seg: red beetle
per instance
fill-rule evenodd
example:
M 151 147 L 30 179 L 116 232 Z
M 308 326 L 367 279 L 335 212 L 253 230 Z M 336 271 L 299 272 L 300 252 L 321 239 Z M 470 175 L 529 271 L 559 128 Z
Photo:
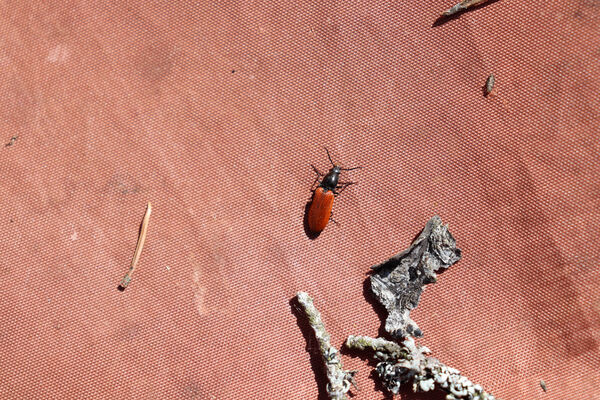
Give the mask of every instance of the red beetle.
M 329 159 L 333 167 L 329 171 L 327 174 L 323 174 L 313 166 L 313 168 L 318 175 L 317 179 L 322 176 L 323 177 L 314 193 L 308 212 L 308 227 L 314 233 L 319 233 L 326 227 L 331 217 L 333 203 L 334 197 L 340 193 L 348 186 L 356 182 L 339 182 L 339 176 L 342 171 L 347 171 L 361 168 L 363 167 L 346 168 L 342 168 L 338 165 L 334 164 L 330 156 L 329 151 L 325 148 Z M 339 192 L 335 190 L 340 188 Z

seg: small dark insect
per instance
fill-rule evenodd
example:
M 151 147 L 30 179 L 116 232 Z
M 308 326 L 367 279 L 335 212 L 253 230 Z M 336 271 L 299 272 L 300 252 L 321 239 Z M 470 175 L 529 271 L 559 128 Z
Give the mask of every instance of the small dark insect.
M 334 196 L 339 194 L 348 186 L 356 182 L 340 182 L 339 178 L 341 171 L 347 171 L 361 168 L 363 167 L 342 168 L 334 163 L 331 158 L 328 150 L 325 148 L 332 167 L 327 174 L 323 174 L 313 166 L 312 167 L 318 175 L 317 180 L 321 177 L 323 177 L 314 193 L 308 212 L 308 227 L 313 233 L 318 233 L 325 229 L 331 217 L 331 213 L 333 204 Z M 339 192 L 335 190 L 340 188 Z
M 544 380 L 540 380 L 540 385 L 543 391 L 546 392 L 547 392 L 547 388 L 546 384 Z
M 494 87 L 495 82 L 495 78 L 494 74 L 490 74 L 487 79 L 485 85 L 485 95 L 488 96 L 489 96 L 492 91 Z
M 5 144 L 5 147 L 9 147 L 13 145 L 14 145 L 14 144 L 18 138 L 18 136 L 13 136 L 8 143 Z

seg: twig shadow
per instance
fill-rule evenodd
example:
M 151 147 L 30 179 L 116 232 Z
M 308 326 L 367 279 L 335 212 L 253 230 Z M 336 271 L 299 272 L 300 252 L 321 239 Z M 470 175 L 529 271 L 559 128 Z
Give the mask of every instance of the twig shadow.
M 481 88 L 483 96 L 484 97 L 490 99 L 492 99 L 495 95 L 495 91 L 493 87 L 489 93 L 487 90 L 487 83 L 485 83 Z
M 328 400 L 328 396 L 326 388 L 327 384 L 326 372 L 315 336 L 301 305 L 298 300 L 297 295 L 289 301 L 291 312 L 296 317 L 298 326 L 306 342 L 306 350 L 309 354 L 310 358 L 311 369 L 313 370 L 315 379 L 318 389 L 318 400 Z
M 422 392 L 414 393 L 410 388 L 411 385 L 404 385 L 400 390 L 399 395 L 401 400 L 443 400 L 446 398 L 446 394 L 440 390 L 436 390 L 429 392 Z
M 442 25 L 452 20 L 458 19 L 461 13 L 457 13 L 459 14 L 455 14 L 448 16 L 442 14 L 436 19 L 432 25 L 432 28 L 434 28 Z
M 374 311 L 380 319 L 381 324 L 378 330 L 378 337 L 390 337 L 385 330 L 385 322 L 387 318 L 388 313 L 386 309 L 377 299 L 371 288 L 370 275 L 371 277 L 372 272 L 370 272 L 368 277 L 364 280 L 363 285 L 363 294 L 366 300 L 372 307 Z

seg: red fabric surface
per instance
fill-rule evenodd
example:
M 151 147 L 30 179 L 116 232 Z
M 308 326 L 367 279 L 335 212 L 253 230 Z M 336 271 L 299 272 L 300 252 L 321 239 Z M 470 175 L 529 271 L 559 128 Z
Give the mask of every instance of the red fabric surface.
M 415 2 L 371 0 L 344 2 L 202 1 L 70 1 L 9 1 L 0 3 L 0 135 L 5 144 L 18 135 L 12 146 L 0 148 L 0 338 L 0 397 L 8 399 L 280 399 L 323 399 L 323 374 L 290 301 L 300 289 L 312 295 L 337 348 L 349 334 L 377 335 L 382 318 L 365 297 L 364 284 L 369 267 L 406 248 L 431 216 L 439 213 L 463 249 L 463 259 L 426 290 L 413 317 L 426 334 L 421 341 L 437 357 L 502 399 L 600 399 L 599 149 L 600 96 L 600 4 L 590 0 L 556 2 L 493 1 L 441 24 L 433 23 L 454 1 Z M 323 146 L 343 165 L 365 167 L 345 175 L 359 182 L 334 201 L 334 223 L 315 239 L 308 238 L 302 223 L 314 176 L 310 163 L 325 171 L 329 166 Z M 154 204 L 146 244 L 131 285 L 122 293 L 116 289 L 131 260 L 146 202 Z M 386 398 L 371 376 L 367 360 L 344 354 L 345 368 L 359 370 L 357 400 Z M 490 72 L 496 75 L 495 97 L 484 98 L 481 88 Z M 440 395 L 402 395 L 407 399 L 435 399 Z M 540 378 L 548 384 L 547 394 L 540 389 Z

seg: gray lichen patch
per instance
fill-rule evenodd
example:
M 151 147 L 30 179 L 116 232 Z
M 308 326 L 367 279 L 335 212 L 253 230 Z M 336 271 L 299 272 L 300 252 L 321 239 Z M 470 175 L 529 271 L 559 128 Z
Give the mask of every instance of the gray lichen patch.
M 388 315 L 385 326 L 386 331 L 394 337 L 401 338 L 413 336 L 421 338 L 422 332 L 418 326 L 410 317 L 410 311 L 417 306 L 425 285 L 436 281 L 437 271 L 448 268 L 461 259 L 461 252 L 449 231 L 447 225 L 443 225 L 439 216 L 434 216 L 428 222 L 419 236 L 408 249 L 380 264 L 373 267 L 374 272 L 371 278 L 371 287 L 375 295 L 388 311 Z
M 376 367 L 376 372 L 386 388 L 393 393 L 397 395 L 402 384 L 412 383 L 413 392 L 428 391 L 439 389 L 446 392 L 446 400 L 495 400 L 494 396 L 484 391 L 480 385 L 474 384 L 457 370 L 445 365 L 435 358 L 427 356 L 431 351 L 426 347 L 417 345 L 412 338 L 405 339 L 401 344 L 394 343 L 381 338 L 373 338 L 365 336 L 349 336 L 346 342 L 346 347 L 361 350 L 370 350 L 375 353 L 375 357 L 379 362 Z

